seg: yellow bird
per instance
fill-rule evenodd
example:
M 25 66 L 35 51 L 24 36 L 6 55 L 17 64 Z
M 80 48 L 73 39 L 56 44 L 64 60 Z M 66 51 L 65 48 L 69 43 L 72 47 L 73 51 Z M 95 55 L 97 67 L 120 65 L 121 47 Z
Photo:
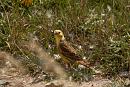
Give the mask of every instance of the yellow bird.
M 55 30 L 54 33 L 54 35 L 56 42 L 57 47 L 59 54 L 63 60 L 64 62 L 65 63 L 73 65 L 77 64 L 75 65 L 79 64 L 83 65 L 87 67 L 89 67 L 89 63 L 90 64 L 88 61 L 84 60 L 78 55 L 77 54 L 75 49 L 71 46 L 70 45 L 65 39 L 63 32 L 60 30 Z

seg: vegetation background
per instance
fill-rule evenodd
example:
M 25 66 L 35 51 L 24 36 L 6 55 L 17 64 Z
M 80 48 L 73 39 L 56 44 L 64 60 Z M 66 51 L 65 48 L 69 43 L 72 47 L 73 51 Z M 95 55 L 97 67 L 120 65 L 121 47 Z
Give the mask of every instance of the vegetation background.
M 35 64 L 38 66 L 40 63 L 34 55 L 24 47 L 24 43 L 28 42 L 30 39 L 30 34 L 32 34 L 38 41 L 43 49 L 54 58 L 58 57 L 57 56 L 57 51 L 53 34 L 53 30 L 59 29 L 63 31 L 68 41 L 73 44 L 73 45 L 83 57 L 88 59 L 92 62 L 95 63 L 96 67 L 102 71 L 104 76 L 114 76 L 119 74 L 120 72 L 129 71 L 130 55 L 130 0 L 33 0 L 30 4 L 26 5 L 22 3 L 18 0 L 0 0 L 0 50 L 7 52 L 13 55 L 17 59 L 23 62 L 23 65 L 29 69 L 30 73 L 34 72 L 36 70 L 29 67 L 31 63 Z M 80 69 L 76 69 L 79 71 L 75 73 L 76 70 L 71 71 L 68 73 L 74 73 L 74 80 L 81 80 L 81 77 L 84 78 L 84 74 L 87 75 L 86 71 Z

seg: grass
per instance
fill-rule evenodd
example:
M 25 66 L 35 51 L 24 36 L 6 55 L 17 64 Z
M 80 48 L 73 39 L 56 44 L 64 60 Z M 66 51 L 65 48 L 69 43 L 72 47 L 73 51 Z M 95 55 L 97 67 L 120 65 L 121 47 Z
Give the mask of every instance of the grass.
M 129 14 L 130 16 L 129 7 L 130 2 L 126 0 L 108 0 L 110 1 L 102 0 L 91 0 L 63 0 L 34 0 L 31 6 L 27 7 L 22 5 L 19 1 L 15 0 L 14 1 L 8 0 L 0 0 L 0 50 L 8 52 L 15 57 L 22 56 L 23 60 L 30 61 L 37 65 L 38 63 L 35 56 L 23 46 L 25 43 L 29 42 L 30 38 L 30 33 L 40 43 L 39 45 L 48 53 L 52 56 L 57 53 L 56 46 L 54 42 L 53 30 L 57 29 L 61 29 L 65 34 L 67 40 L 74 45 L 74 47 L 78 49 L 78 52 L 82 54 L 82 56 L 87 58 L 94 63 L 98 62 L 97 67 L 102 70 L 105 75 L 112 76 L 119 74 L 119 72 L 124 71 L 129 71 L 130 46 L 130 26 L 129 21 L 130 23 Z M 78 74 L 74 74 L 74 77 L 80 78 L 81 76 Z M 77 48 L 81 45 L 81 49 Z M 79 72 L 83 73 L 81 69 Z M 82 76 L 86 75 L 86 73 Z

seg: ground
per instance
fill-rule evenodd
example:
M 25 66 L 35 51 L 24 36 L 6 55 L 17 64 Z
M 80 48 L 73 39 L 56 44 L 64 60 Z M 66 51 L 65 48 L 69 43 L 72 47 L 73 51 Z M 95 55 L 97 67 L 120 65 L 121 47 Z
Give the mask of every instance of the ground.
M 70 80 L 64 79 L 59 79 L 51 81 L 41 81 L 36 83 L 32 83 L 35 78 L 32 77 L 28 74 L 21 74 L 19 70 L 14 66 L 13 66 L 8 62 L 7 61 L 5 65 L 7 65 L 0 68 L 0 87 L 102 87 L 104 86 L 113 83 L 110 80 L 106 79 L 96 78 L 91 81 L 87 82 L 75 82 Z

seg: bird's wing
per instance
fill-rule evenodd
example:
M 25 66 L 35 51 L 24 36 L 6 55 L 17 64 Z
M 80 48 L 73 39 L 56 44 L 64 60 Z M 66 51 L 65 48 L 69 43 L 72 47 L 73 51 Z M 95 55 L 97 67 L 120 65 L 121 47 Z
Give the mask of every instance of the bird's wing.
M 77 61 L 82 60 L 82 58 L 78 55 L 76 53 L 75 49 L 69 45 L 66 41 L 60 41 L 59 46 L 60 51 L 62 55 L 66 57 L 72 59 L 70 60 Z

